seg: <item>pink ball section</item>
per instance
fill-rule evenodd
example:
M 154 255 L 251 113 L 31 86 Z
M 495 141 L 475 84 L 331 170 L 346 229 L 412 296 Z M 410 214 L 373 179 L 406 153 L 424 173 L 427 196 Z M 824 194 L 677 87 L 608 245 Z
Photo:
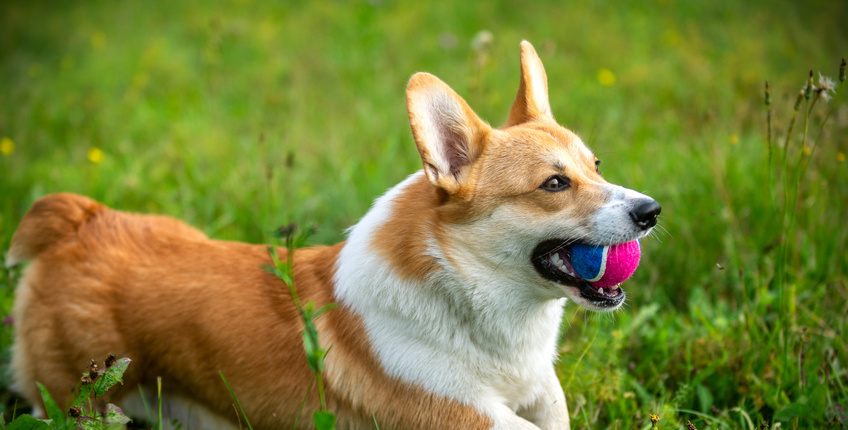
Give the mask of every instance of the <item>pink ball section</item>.
M 605 270 L 602 278 L 591 283 L 594 287 L 604 288 L 618 285 L 632 276 L 639 264 L 641 253 L 639 241 L 638 240 L 610 246 L 607 253 L 606 264 Z

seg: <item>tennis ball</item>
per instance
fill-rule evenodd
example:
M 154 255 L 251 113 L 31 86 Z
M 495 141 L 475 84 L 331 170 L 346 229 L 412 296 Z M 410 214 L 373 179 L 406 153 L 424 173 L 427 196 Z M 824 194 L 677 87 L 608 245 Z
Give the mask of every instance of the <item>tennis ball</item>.
M 639 263 L 641 254 L 639 240 L 608 246 L 597 246 L 581 244 L 576 244 L 571 247 L 571 262 L 576 273 L 596 288 L 604 288 L 617 285 L 629 278 L 635 271 Z

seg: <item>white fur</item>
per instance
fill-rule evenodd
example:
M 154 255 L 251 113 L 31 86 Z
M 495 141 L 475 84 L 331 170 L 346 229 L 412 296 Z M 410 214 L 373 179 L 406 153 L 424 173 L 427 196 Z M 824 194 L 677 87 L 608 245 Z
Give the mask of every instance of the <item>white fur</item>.
M 651 230 L 643 230 L 633 223 L 629 215 L 636 201 L 651 198 L 628 188 L 610 184 L 603 184 L 607 188 L 608 200 L 594 214 L 591 221 L 591 228 L 594 232 L 592 237 L 594 242 L 599 244 L 622 243 L 638 239 L 648 235 Z

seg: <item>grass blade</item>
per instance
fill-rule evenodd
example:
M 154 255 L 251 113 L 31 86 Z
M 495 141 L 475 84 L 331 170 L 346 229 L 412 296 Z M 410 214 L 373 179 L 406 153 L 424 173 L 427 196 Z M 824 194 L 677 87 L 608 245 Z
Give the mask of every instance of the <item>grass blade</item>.
M 158 416 L 157 425 L 157 430 L 163 430 L 163 414 L 161 388 L 162 390 L 162 378 L 157 376 L 157 391 L 158 407 L 157 418 Z
M 231 387 L 225 377 L 222 371 L 219 371 L 219 374 L 226 386 L 230 394 L 233 399 L 238 410 L 244 419 L 248 429 L 253 430 L 248 418 L 238 400 Z

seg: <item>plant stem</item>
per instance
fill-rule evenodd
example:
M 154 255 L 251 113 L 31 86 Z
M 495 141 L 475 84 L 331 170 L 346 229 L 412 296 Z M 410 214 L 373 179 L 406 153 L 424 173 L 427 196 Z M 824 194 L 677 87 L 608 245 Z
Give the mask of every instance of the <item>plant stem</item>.
M 790 140 L 793 129 L 795 124 L 798 111 L 800 107 L 801 102 L 803 99 L 803 92 L 800 92 L 795 102 L 793 115 L 790 121 L 790 124 L 787 133 L 784 145 L 783 155 L 784 169 L 785 174 L 785 162 L 788 150 Z
M 319 397 L 322 411 L 323 410 L 327 410 L 326 402 L 324 392 L 323 379 L 322 375 L 318 372 L 316 372 L 317 378 L 317 382 Z
M 804 128 L 804 132 L 801 150 L 796 165 L 795 169 L 796 177 L 796 201 L 797 199 L 797 195 L 800 190 L 800 183 L 802 176 L 801 166 L 804 159 L 808 129 L 809 116 L 812 110 L 812 109 L 819 97 L 820 93 L 816 92 L 812 102 L 809 108 L 805 114 Z M 812 156 L 812 150 L 811 148 L 810 157 Z
M 305 406 L 306 399 L 307 399 L 312 386 L 314 385 L 315 381 L 318 376 L 318 373 L 314 373 L 312 379 L 309 384 L 302 400 L 300 408 L 296 417 L 294 425 L 292 430 L 297 430 L 298 426 L 299 419 Z
M 841 92 L 840 92 L 833 98 L 831 108 L 822 123 L 821 123 L 819 131 L 813 145 L 809 156 L 804 164 L 801 172 L 799 177 L 803 177 L 806 171 L 818 145 L 818 143 L 823 133 L 825 127 L 835 110 L 837 100 Z

